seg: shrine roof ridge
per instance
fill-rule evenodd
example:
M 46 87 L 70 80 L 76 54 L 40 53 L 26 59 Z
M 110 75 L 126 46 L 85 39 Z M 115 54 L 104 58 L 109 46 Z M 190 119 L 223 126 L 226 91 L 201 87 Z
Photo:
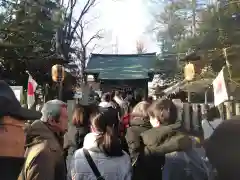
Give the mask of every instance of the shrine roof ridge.
M 147 56 L 156 56 L 156 52 L 151 52 L 153 53 L 148 53 L 134 54 L 107 54 L 95 53 L 91 53 L 91 56 L 89 57 L 94 56 L 110 56 L 108 57 L 113 56 L 123 56 L 132 57 Z

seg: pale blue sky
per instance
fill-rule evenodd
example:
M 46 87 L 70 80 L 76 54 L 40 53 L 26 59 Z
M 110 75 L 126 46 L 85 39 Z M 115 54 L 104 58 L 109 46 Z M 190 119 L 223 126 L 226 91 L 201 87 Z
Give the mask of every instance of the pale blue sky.
M 146 48 L 148 52 L 154 52 L 159 50 L 153 38 L 151 33 L 147 33 L 147 28 L 152 21 L 152 17 L 149 12 L 149 9 L 147 5 L 148 0 L 99 0 L 99 2 L 95 8 L 91 10 L 91 11 L 86 18 L 89 19 L 98 16 L 99 18 L 92 23 L 89 27 L 87 31 L 87 35 L 90 36 L 99 29 L 104 29 L 105 33 L 105 38 L 98 43 L 103 48 L 102 53 L 114 53 L 115 51 L 114 44 L 118 43 L 118 53 L 136 53 L 136 41 L 140 40 L 144 43 Z M 82 6 L 79 4 L 80 8 Z M 77 11 L 76 15 L 79 13 Z

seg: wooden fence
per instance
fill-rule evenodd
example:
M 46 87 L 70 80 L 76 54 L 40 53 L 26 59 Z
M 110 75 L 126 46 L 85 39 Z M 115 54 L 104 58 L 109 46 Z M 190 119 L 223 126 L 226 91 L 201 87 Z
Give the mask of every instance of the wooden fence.
M 182 108 L 178 108 L 178 119 L 182 121 L 184 128 L 189 131 L 200 132 L 201 130 L 201 120 L 203 119 L 203 115 L 205 110 L 205 104 L 203 103 L 183 103 Z M 225 102 L 225 103 L 218 107 L 220 111 L 220 113 L 223 119 L 231 119 L 232 116 L 236 115 L 240 115 L 240 103 L 234 102 Z M 212 104 L 208 104 L 210 108 L 211 107 L 215 105 Z

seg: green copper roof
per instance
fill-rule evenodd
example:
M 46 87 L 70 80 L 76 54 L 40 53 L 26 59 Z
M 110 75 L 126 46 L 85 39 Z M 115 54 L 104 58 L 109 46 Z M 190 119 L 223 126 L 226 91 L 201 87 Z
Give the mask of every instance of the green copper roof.
M 109 54 L 92 54 L 87 65 L 85 72 L 89 74 L 95 74 L 95 73 L 99 74 L 99 79 L 145 79 L 149 78 L 148 76 L 148 72 L 153 72 L 155 64 L 156 64 L 156 54 L 154 53 L 149 53 L 147 54 L 125 54 L 121 55 Z

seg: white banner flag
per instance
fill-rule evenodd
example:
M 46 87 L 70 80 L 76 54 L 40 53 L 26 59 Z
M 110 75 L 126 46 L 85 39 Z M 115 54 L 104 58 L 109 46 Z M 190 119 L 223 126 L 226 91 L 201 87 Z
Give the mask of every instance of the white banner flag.
M 214 98 L 214 105 L 216 106 L 228 100 L 229 99 L 227 91 L 226 82 L 225 82 L 223 70 L 221 70 L 216 78 L 213 82 Z

